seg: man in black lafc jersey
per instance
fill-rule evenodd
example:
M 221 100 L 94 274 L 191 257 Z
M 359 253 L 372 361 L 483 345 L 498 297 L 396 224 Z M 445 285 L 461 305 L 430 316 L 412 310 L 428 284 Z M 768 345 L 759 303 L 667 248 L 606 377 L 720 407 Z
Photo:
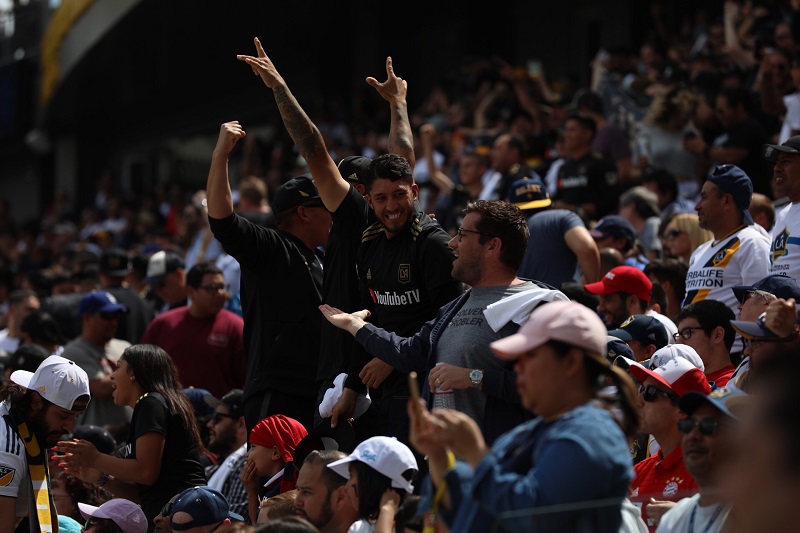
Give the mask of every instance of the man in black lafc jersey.
M 387 153 L 372 160 L 366 177 L 367 199 L 377 221 L 364 231 L 358 254 L 358 274 L 366 307 L 372 312 L 373 324 L 402 336 L 410 336 L 436 315 L 439 308 L 462 293 L 462 285 L 451 276 L 454 254 L 447 244 L 451 237 L 437 223 L 425 214 L 414 210 L 418 187 L 413 181 L 411 167 L 405 158 Z M 406 374 L 394 371 L 392 367 L 367 353 L 357 345 L 358 351 L 348 375 L 358 374 L 370 390 L 372 405 L 357 426 L 357 437 L 361 439 L 373 435 L 390 435 L 404 441 L 408 440 L 408 420 L 405 406 L 409 396 Z

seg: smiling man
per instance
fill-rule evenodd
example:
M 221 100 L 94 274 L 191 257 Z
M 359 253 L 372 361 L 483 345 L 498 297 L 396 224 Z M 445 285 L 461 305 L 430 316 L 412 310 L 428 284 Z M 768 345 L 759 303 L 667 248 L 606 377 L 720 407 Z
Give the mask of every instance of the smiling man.
M 795 136 L 790 138 L 781 145 L 768 144 L 763 146 L 762 151 L 764 158 L 774 165 L 772 180 L 774 194 L 776 199 L 786 197 L 791 202 L 776 213 L 776 220 L 772 230 L 772 242 L 770 252 L 770 273 L 784 275 L 797 279 L 800 274 L 800 242 L 797 237 L 800 227 L 800 166 L 800 136 Z
M 385 154 L 372 159 L 364 178 L 368 201 L 377 221 L 364 231 L 358 252 L 357 267 L 364 307 L 370 309 L 375 325 L 401 336 L 411 336 L 429 320 L 435 317 L 438 309 L 462 293 L 461 283 L 451 275 L 455 257 L 447 242 L 452 238 L 436 221 L 414 208 L 418 189 L 413 180 L 411 166 L 405 158 L 394 154 Z M 405 402 L 409 395 L 406 371 L 399 371 L 361 349 L 354 358 L 348 373 L 349 377 L 359 376 L 370 389 L 372 403 L 368 412 L 360 417 L 359 440 L 373 435 L 389 435 L 407 443 L 409 431 Z
M 743 396 L 742 390 L 726 387 L 714 391 L 708 395 L 695 391 L 687 393 L 680 398 L 678 405 L 687 417 L 677 421 L 678 428 L 682 435 L 683 460 L 686 468 L 695 480 L 700 491 L 696 494 L 681 500 L 662 517 L 656 532 L 696 531 L 696 525 L 703 524 L 705 532 L 717 532 L 725 530 L 724 525 L 731 511 L 730 498 L 726 491 L 726 472 L 733 467 L 738 424 L 738 419 L 731 409 L 733 399 Z

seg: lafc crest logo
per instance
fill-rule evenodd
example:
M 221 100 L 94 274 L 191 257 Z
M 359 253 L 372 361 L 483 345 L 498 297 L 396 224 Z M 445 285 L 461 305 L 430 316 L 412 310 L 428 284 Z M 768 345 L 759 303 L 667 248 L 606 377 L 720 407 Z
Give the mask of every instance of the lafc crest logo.
M 367 280 L 371 280 L 372 278 L 371 272 L 371 268 L 368 268 L 368 270 L 366 274 L 366 278 Z
M 771 254 L 770 259 L 772 264 L 779 257 L 787 255 L 787 246 L 790 234 L 785 226 L 782 231 L 776 235 L 773 241 L 771 249 Z
M 401 283 L 409 283 L 411 280 L 411 269 L 410 264 L 400 264 L 398 272 L 398 281 Z
M 9 486 L 13 480 L 16 472 L 13 468 L 5 466 L 0 466 L 0 487 Z

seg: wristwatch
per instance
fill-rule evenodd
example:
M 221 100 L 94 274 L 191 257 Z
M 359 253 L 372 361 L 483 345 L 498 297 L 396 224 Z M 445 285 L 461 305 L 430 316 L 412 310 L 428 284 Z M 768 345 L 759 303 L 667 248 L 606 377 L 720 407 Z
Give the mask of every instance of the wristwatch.
M 483 371 L 479 369 L 474 369 L 469 373 L 469 377 L 472 383 L 472 388 L 480 388 L 483 378 Z

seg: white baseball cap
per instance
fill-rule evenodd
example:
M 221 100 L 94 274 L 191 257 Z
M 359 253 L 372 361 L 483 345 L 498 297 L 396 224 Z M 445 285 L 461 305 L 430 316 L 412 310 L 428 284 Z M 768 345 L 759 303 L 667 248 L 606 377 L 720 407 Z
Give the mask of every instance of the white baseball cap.
M 662 366 L 668 361 L 677 357 L 683 358 L 702 371 L 705 371 L 704 362 L 694 348 L 688 345 L 675 343 L 663 347 L 655 351 L 651 357 L 649 364 L 650 368 Z
M 660 366 L 649 369 L 639 365 L 631 365 L 629 370 L 632 376 L 641 383 L 649 377 L 657 381 L 679 397 L 690 391 L 698 391 L 704 394 L 708 394 L 712 391 L 704 372 L 682 357 L 675 357 L 664 360 Z
M 51 355 L 42 362 L 34 373 L 20 369 L 14 372 L 10 376 L 11 381 L 25 388 L 34 390 L 51 403 L 68 410 L 79 410 L 72 407 L 79 396 L 90 395 L 88 374 L 73 361 L 57 355 Z
M 414 488 L 409 478 L 413 478 L 418 472 L 418 465 L 415 457 L 408 447 L 394 437 L 376 436 L 361 442 L 348 457 L 329 463 L 327 466 L 346 479 L 350 479 L 349 462 L 359 461 L 368 465 L 378 472 L 391 479 L 391 487 L 402 489 L 409 493 L 413 493 Z

